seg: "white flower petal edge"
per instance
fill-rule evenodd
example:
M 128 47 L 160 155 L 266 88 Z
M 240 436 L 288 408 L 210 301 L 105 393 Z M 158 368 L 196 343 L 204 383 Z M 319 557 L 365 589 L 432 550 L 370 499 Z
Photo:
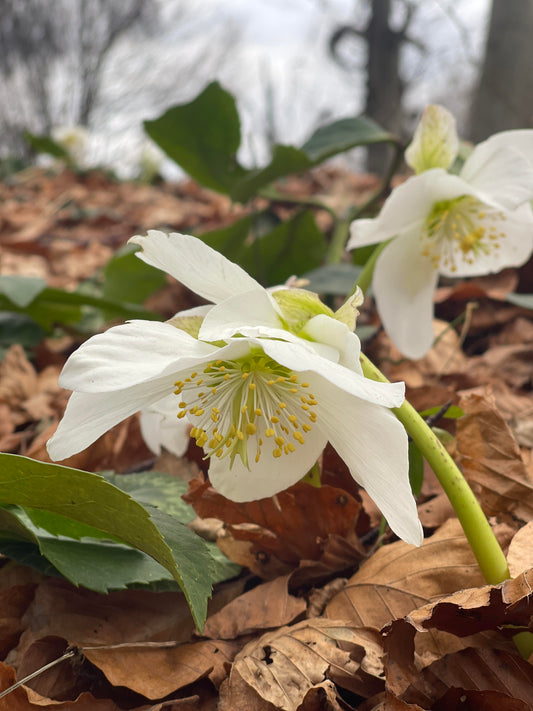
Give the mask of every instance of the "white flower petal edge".
M 262 288 L 236 295 L 213 307 L 206 316 L 200 329 L 199 338 L 206 341 L 214 341 L 226 338 L 241 332 L 243 327 L 254 328 L 256 334 L 270 333 L 272 329 L 283 330 L 283 324 L 276 308 L 274 300 L 266 290 Z
M 512 147 L 501 147 L 497 144 L 480 144 L 473 151 L 465 163 L 459 176 L 470 186 L 475 189 L 479 198 L 488 203 L 512 210 L 533 196 L 533 166 L 524 154 Z
M 408 447 L 407 435 L 404 428 L 390 411 L 374 404 L 358 401 L 341 390 L 337 390 L 321 379 L 315 377 L 311 385 L 318 403 L 317 412 L 322 428 L 332 445 L 347 465 L 352 475 L 366 490 L 379 507 L 393 531 L 409 544 L 421 545 L 423 533 L 409 482 Z
M 409 358 L 417 359 L 423 356 L 430 348 L 434 337 L 432 325 L 433 313 L 433 294 L 439 274 L 430 260 L 421 254 L 420 239 L 417 229 L 402 235 L 388 244 L 379 256 L 375 266 L 373 284 L 377 307 L 385 329 L 399 350 Z
M 262 456 L 259 460 L 250 470 L 245 467 L 240 459 L 236 458 L 230 470 L 225 460 L 215 457 L 211 459 L 209 470 L 209 479 L 214 488 L 232 501 L 242 502 L 266 498 L 286 489 L 299 481 L 304 475 L 316 462 L 327 442 L 326 436 L 317 430 L 312 437 L 307 438 L 304 445 L 296 444 L 297 452 L 289 456 L 284 456 L 277 458 Z M 251 451 L 257 451 L 260 436 L 264 437 L 264 432 L 259 432 L 250 439 Z M 293 458 L 297 458 L 297 467 Z
M 190 439 L 190 423 L 183 419 L 179 420 L 176 416 L 176 396 L 172 394 L 141 412 L 139 420 L 141 433 L 146 444 L 155 455 L 159 456 L 163 448 L 178 457 L 183 455 L 187 449 Z
M 498 272 L 507 267 L 517 267 L 523 265 L 529 258 L 533 250 L 533 212 L 528 202 L 513 211 L 505 213 L 505 220 L 499 225 L 503 235 L 498 243 L 499 247 L 486 252 L 480 251 L 471 264 L 460 257 L 462 257 L 459 247 L 455 248 L 456 258 L 455 263 L 461 265 L 455 270 L 441 261 L 439 271 L 442 275 L 450 277 L 474 277 Z
M 105 332 L 94 336 L 80 346 L 69 358 L 60 375 L 59 384 L 68 389 L 85 392 L 117 391 L 135 384 L 150 380 L 164 374 L 196 362 L 200 358 L 205 358 L 218 350 L 215 346 L 199 341 L 183 331 L 167 323 L 136 320 L 111 328 Z
M 351 395 L 364 400 L 387 407 L 398 407 L 403 403 L 405 395 L 405 383 L 377 383 L 349 369 L 320 357 L 310 349 L 306 349 L 301 345 L 263 339 L 249 339 L 262 347 L 265 353 L 278 363 L 297 373 L 312 372 L 320 376 L 331 384 Z
M 138 257 L 147 263 L 166 272 L 206 300 L 217 303 L 236 294 L 248 292 L 256 288 L 263 289 L 260 285 L 240 267 L 230 261 L 198 239 L 191 236 L 178 233 L 167 234 L 154 230 L 149 230 L 147 236 L 136 235 L 128 241 L 142 247 L 142 252 L 138 252 Z
M 463 195 L 476 194 L 475 190 L 459 177 L 451 175 L 439 167 L 409 178 L 403 183 L 393 190 L 385 202 L 378 216 L 373 219 L 356 220 L 352 223 L 350 231 L 351 235 L 346 248 L 351 249 L 387 240 L 403 232 L 417 228 L 421 229 L 435 202 L 454 199 Z

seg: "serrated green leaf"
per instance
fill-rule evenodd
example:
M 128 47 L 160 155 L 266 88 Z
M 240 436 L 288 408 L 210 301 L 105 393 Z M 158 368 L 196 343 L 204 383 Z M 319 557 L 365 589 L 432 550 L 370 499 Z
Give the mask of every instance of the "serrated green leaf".
M 205 186 L 222 193 L 229 193 L 234 183 L 244 177 L 247 172 L 237 161 L 236 154 L 241 141 L 240 122 L 235 101 L 232 95 L 221 87 L 218 82 L 211 82 L 192 102 L 171 108 L 158 118 L 144 122 L 145 131 L 163 151 L 192 177 Z
M 420 494 L 423 482 L 424 474 L 424 458 L 415 442 L 413 440 L 409 440 L 408 450 L 409 460 L 409 480 L 413 494 L 416 498 Z
M 135 256 L 135 253 L 140 250 L 133 245 L 127 245 L 122 249 L 107 263 L 104 269 L 103 295 L 106 299 L 116 302 L 127 302 L 131 304 L 142 304 L 151 295 L 165 285 L 166 281 L 165 274 L 160 270 L 147 264 Z
M 351 293 L 355 282 L 363 269 L 349 263 L 340 263 L 322 266 L 303 274 L 303 278 L 309 279 L 309 284 L 305 288 L 316 293 L 323 294 L 341 295 L 344 296 Z
M 397 138 L 392 134 L 386 131 L 371 119 L 365 116 L 338 119 L 337 120 L 316 130 L 306 143 L 302 146 L 302 150 L 313 164 L 321 163 L 328 158 L 358 146 L 365 146 L 377 143 L 388 142 L 398 142 Z
M 151 471 L 131 474 L 104 474 L 105 478 L 116 487 L 127 493 L 139 503 L 153 506 L 174 517 L 181 523 L 186 524 L 196 518 L 196 514 L 193 508 L 182 499 L 182 495 L 188 491 L 188 484 L 174 476 L 160 472 Z
M 20 308 L 24 308 L 31 304 L 34 300 L 46 287 L 46 282 L 44 279 L 31 277 L 24 277 L 13 275 L 11 276 L 4 276 L 0 277 L 0 294 L 3 294 L 11 302 Z
M 53 464 L 48 464 L 15 455 L 0 453 L 0 503 L 49 511 L 101 530 L 148 554 L 172 573 L 187 597 L 196 624 L 200 630 L 205 622 L 207 600 L 211 591 L 211 574 L 215 569 L 204 541 L 174 519 L 155 509 L 147 510 L 125 493 L 113 486 L 101 476 Z
M 510 293 L 506 295 L 506 301 L 507 301 L 515 305 L 526 309 L 533 310 L 533 294 Z

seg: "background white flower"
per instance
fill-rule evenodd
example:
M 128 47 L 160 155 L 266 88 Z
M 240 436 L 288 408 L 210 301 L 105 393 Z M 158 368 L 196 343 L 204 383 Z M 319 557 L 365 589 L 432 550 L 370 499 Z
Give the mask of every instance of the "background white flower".
M 359 362 L 359 339 L 313 295 L 296 289 L 292 296 L 282 289 L 269 293 L 242 270 L 192 236 L 151 232 L 146 236 L 132 239 L 144 248 L 139 256 L 152 265 L 160 266 L 196 292 L 215 303 L 178 314 L 168 323 L 133 321 L 88 339 L 68 360 L 60 377 L 60 384 L 74 390 L 57 431 L 47 445 L 52 459 L 62 459 L 84 448 L 119 421 L 139 410 L 175 416 L 192 424 L 191 434 L 210 458 L 209 477 L 214 487 L 227 497 L 240 502 L 269 496 L 297 482 L 314 465 L 328 439 L 345 461 L 355 479 L 364 486 L 382 510 L 393 530 L 405 540 L 419 545 L 422 533 L 408 479 L 407 440 L 405 430 L 388 408 L 401 405 L 404 395 L 404 383 L 380 384 L 363 377 Z
M 376 218 L 356 220 L 352 223 L 349 249 L 392 239 L 377 258 L 373 278 L 373 288 L 376 302 L 384 327 L 399 350 L 411 358 L 420 358 L 432 345 L 433 293 L 440 274 L 450 277 L 470 277 L 496 272 L 508 267 L 524 265 L 533 251 L 533 214 L 529 202 L 533 197 L 533 130 L 503 132 L 476 146 L 466 161 L 459 175 L 452 175 L 440 167 L 425 170 L 394 189 Z M 426 165 L 420 156 L 423 148 L 413 152 L 417 166 Z M 451 159 L 449 146 L 443 154 L 435 153 L 439 160 Z

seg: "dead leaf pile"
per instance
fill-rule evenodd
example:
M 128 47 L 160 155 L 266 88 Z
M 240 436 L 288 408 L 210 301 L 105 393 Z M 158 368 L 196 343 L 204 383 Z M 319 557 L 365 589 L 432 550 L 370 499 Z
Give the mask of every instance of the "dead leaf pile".
M 420 410 L 456 404 L 465 414 L 457 420 L 441 418 L 434 424 L 448 431 L 448 449 L 460 464 L 508 557 L 512 579 L 496 586 L 485 585 L 458 521 L 433 474 L 427 470 L 418 508 L 427 538 L 418 550 L 396 539 L 389 530 L 379 539 L 380 514 L 329 446 L 322 457 L 322 488 L 300 483 L 269 499 L 241 504 L 225 500 L 198 471 L 206 466 L 193 444 L 182 461 L 164 453 L 156 462 L 141 440 L 137 418 L 129 418 L 66 464 L 89 470 L 158 470 L 190 480 L 187 499 L 200 518 L 190 525 L 215 542 L 226 556 L 243 567 L 239 577 L 215 586 L 204 630 L 195 629 L 183 594 L 133 589 L 101 595 L 0 559 L 0 691 L 72 650 L 72 655 L 0 699 L 0 710 L 131 711 L 278 711 L 465 711 L 533 711 L 533 651 L 521 633 L 533 630 L 533 324 L 530 312 L 505 301 L 508 292 L 526 289 L 529 267 L 439 288 L 436 299 L 435 346 L 417 362 L 403 360 L 383 332 L 371 340 L 366 350 L 392 380 L 406 380 L 409 400 Z M 47 174 L 32 168 L 1 186 L 0 273 L 44 277 L 52 287 L 71 288 L 94 274 L 131 235 L 155 227 L 185 232 L 223 227 L 244 214 L 245 209 L 192 183 L 154 186 L 115 182 L 99 172 Z M 62 416 L 68 395 L 56 385 L 58 373 L 76 341 L 43 341 L 31 359 L 15 344 L 0 365 L 0 449 L 49 462 L 44 445 Z M 320 194 L 338 207 L 363 197 L 376 186 L 372 178 L 351 178 L 330 168 L 286 181 L 282 189 L 298 195 Z M 169 284 L 151 305 L 166 315 L 193 304 L 184 289 Z M 371 303 L 364 304 L 361 320 L 377 325 L 378 319 Z

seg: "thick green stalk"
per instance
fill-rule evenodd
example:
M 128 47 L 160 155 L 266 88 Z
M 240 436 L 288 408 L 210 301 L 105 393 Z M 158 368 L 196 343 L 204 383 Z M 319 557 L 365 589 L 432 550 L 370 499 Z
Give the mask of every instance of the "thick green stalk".
M 401 407 L 392 409 L 393 411 L 417 445 L 422 454 L 431 466 L 449 499 L 462 526 L 466 537 L 487 583 L 496 585 L 510 577 L 506 559 L 485 515 L 465 478 L 436 435 L 409 403 L 405 401 Z M 366 356 L 361 355 L 361 362 L 365 376 L 376 381 L 389 382 L 381 372 Z

